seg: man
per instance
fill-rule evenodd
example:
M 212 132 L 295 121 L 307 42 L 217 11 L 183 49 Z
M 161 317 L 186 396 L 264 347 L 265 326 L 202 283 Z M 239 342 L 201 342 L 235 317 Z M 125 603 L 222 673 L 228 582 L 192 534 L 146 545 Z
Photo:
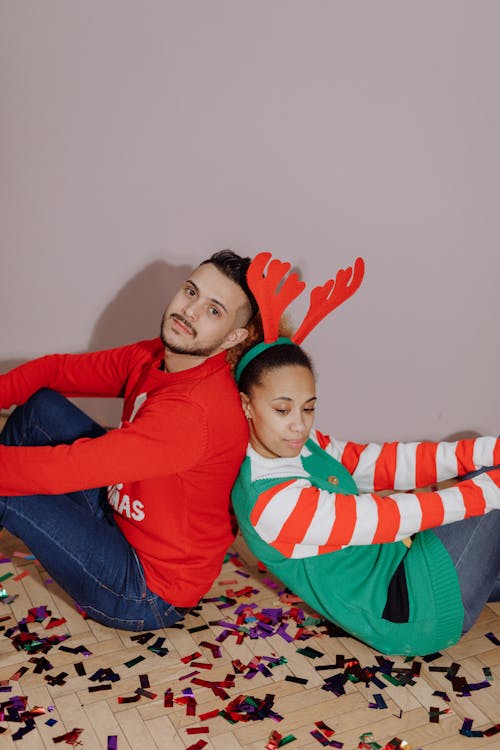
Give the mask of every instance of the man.
M 197 267 L 172 300 L 163 314 L 160 338 L 110 350 L 84 354 L 52 355 L 29 362 L 0 377 L 0 409 L 22 403 L 10 416 L 0 438 L 0 524 L 23 540 L 54 578 L 92 618 L 111 626 L 136 631 L 171 626 L 206 593 L 219 573 L 225 552 L 233 540 L 229 495 L 245 451 L 249 433 L 225 353 L 243 342 L 248 334 L 246 327 L 258 308 L 245 280 L 250 259 L 222 250 Z M 64 397 L 69 396 L 123 397 L 123 417 L 119 429 L 105 431 Z

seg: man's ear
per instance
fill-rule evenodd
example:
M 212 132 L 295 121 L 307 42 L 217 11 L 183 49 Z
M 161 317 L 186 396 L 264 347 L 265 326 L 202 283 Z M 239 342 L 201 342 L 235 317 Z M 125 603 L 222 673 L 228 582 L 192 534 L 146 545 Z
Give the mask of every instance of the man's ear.
M 231 331 L 221 345 L 221 349 L 227 350 L 241 343 L 247 338 L 248 334 L 248 330 L 245 328 L 236 328 Z

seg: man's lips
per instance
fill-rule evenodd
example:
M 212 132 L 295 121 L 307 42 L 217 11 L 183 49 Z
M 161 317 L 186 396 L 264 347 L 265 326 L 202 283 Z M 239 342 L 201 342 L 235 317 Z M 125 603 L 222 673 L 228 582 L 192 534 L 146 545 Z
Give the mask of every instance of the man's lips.
M 176 327 L 184 333 L 188 333 L 189 335 L 194 336 L 195 334 L 194 329 L 185 321 L 181 318 L 174 314 L 172 314 L 171 317 L 173 320 L 174 326 Z

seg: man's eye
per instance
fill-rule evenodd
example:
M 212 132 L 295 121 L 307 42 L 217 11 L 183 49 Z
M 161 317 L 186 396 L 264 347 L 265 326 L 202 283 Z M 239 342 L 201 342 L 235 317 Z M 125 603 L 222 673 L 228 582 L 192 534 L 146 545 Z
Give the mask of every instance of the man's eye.
M 315 407 L 308 407 L 303 409 L 305 410 L 303 411 L 308 412 L 315 412 Z
M 219 310 L 216 308 L 213 307 L 209 308 L 210 315 L 215 316 L 219 316 L 220 314 Z
M 195 296 L 195 290 L 191 287 L 186 287 L 185 290 L 185 292 L 187 295 L 192 297 Z
M 288 409 L 275 409 L 275 411 L 283 415 L 285 415 L 289 413 Z

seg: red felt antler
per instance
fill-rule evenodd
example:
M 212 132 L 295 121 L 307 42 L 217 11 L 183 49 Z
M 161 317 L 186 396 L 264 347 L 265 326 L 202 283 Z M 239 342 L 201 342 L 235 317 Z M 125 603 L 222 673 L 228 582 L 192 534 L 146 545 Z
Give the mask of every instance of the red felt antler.
M 293 343 L 300 344 L 317 324 L 332 311 L 355 293 L 363 280 L 365 266 L 362 258 L 358 257 L 354 265 L 354 270 L 350 267 L 338 270 L 335 281 L 329 280 L 322 286 L 315 287 L 311 292 L 309 309 L 301 325 L 292 337 Z
M 256 255 L 249 267 L 247 274 L 248 284 L 258 303 L 262 319 L 264 336 L 264 342 L 269 343 L 274 341 L 278 338 L 280 318 L 289 304 L 299 296 L 305 287 L 305 283 L 299 280 L 298 275 L 294 272 L 284 279 L 291 266 L 291 263 L 272 260 L 267 270 L 267 275 L 263 276 L 265 268 L 272 255 L 266 251 Z M 279 288 L 280 282 L 283 282 Z

